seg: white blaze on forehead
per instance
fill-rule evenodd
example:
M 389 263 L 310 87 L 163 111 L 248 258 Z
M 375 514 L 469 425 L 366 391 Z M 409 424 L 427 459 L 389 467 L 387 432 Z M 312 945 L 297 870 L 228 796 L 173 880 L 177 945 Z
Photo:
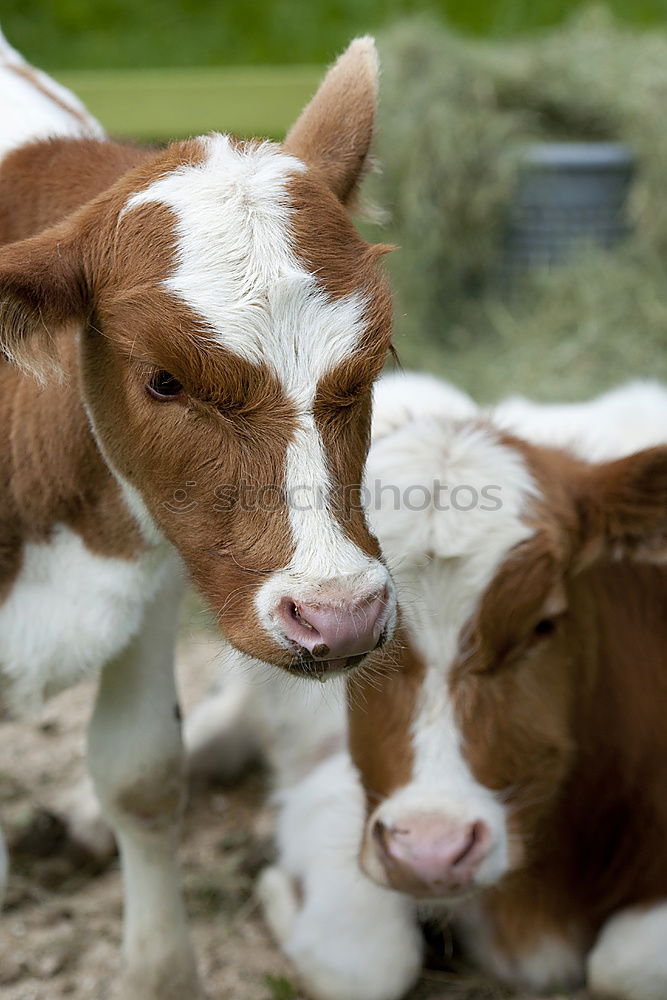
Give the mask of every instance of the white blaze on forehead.
M 129 199 L 124 211 L 149 202 L 162 202 L 175 213 L 177 242 L 175 268 L 164 284 L 202 318 L 213 340 L 252 363 L 269 364 L 297 404 L 309 405 L 318 379 L 351 353 L 357 345 L 364 326 L 364 302 L 356 294 L 332 301 L 318 284 L 316 276 L 304 268 L 295 255 L 290 228 L 292 209 L 289 190 L 290 178 L 307 170 L 304 164 L 269 142 L 253 145 L 236 144 L 226 135 L 214 134 L 201 140 L 205 155 L 200 163 L 180 166 Z
M 11 46 L 0 31 L 0 105 L 2 112 L 0 119 L 0 159 L 12 150 L 34 141 L 56 137 L 89 138 L 100 138 L 104 136 L 103 128 L 88 112 L 76 96 L 42 72 L 31 67 L 15 49 Z
M 491 792 L 476 781 L 464 757 L 448 683 L 449 673 L 458 653 L 461 630 L 472 615 L 482 595 L 509 551 L 531 533 L 523 519 L 537 489 L 519 453 L 499 443 L 495 431 L 472 420 L 461 421 L 425 414 L 372 446 L 366 481 L 396 484 L 403 499 L 410 485 L 421 484 L 434 494 L 434 479 L 450 486 L 461 484 L 472 488 L 480 500 L 472 510 L 437 509 L 433 503 L 425 510 L 394 509 L 394 495 L 384 491 L 382 508 L 371 513 L 371 525 L 378 535 L 394 577 L 405 621 L 426 668 L 412 727 L 413 769 L 410 783 L 390 797 L 378 810 L 384 822 L 391 826 L 414 811 L 439 811 L 466 824 L 482 819 L 493 831 L 496 847 L 480 866 L 479 880 L 490 881 L 505 869 L 507 853 L 502 806 Z M 490 485 L 500 486 L 499 503 L 484 504 L 483 488 Z M 379 406 L 392 405 L 379 394 Z M 447 494 L 441 495 L 440 505 L 447 503 Z

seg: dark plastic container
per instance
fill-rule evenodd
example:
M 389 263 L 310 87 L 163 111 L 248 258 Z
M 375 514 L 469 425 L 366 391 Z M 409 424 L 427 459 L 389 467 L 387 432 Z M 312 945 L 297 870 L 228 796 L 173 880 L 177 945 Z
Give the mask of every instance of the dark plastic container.
M 568 260 L 582 244 L 612 247 L 627 235 L 626 202 L 635 164 L 633 152 L 623 144 L 597 142 L 593 143 L 539 143 L 528 150 L 511 210 L 506 246 L 506 266 L 510 272 L 558 264 Z

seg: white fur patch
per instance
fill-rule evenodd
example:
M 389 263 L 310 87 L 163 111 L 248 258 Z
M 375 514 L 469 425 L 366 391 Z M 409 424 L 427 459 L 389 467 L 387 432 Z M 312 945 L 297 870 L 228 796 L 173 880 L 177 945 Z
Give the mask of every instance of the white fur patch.
M 491 417 L 494 423 L 536 443 L 566 448 L 583 459 L 597 462 L 615 459 L 645 448 L 663 444 L 667 441 L 667 388 L 658 382 L 638 380 L 622 385 L 591 400 L 580 403 L 543 405 L 521 397 L 512 397 L 503 401 L 491 410 Z
M 428 415 L 439 416 L 447 415 L 448 420 L 463 419 L 476 416 L 480 412 L 472 398 L 452 384 L 430 375 L 400 372 L 383 376 L 375 385 L 372 435 L 374 444 L 381 438 L 400 429 L 405 424 L 417 418 L 422 418 Z
M 589 957 L 588 968 L 588 986 L 601 995 L 621 996 L 625 1000 L 663 1000 L 667 995 L 667 901 L 651 906 L 623 911 L 615 916 L 603 927 L 598 940 Z
M 33 141 L 55 137 L 101 138 L 105 135 L 102 127 L 87 111 L 81 102 L 68 90 L 43 73 L 30 67 L 18 52 L 12 48 L 0 31 L 0 104 L 2 111 L 0 118 L 0 160 L 12 150 Z M 26 70 L 33 79 L 23 74 Z
M 136 561 L 96 555 L 87 548 L 78 534 L 64 525 L 56 525 L 50 541 L 25 544 L 21 568 L 7 597 L 0 607 L 0 674 L 3 700 L 16 713 L 35 711 L 45 699 L 97 670 L 119 653 L 140 627 L 145 604 L 154 594 L 168 571 L 172 573 L 169 550 L 154 551 Z

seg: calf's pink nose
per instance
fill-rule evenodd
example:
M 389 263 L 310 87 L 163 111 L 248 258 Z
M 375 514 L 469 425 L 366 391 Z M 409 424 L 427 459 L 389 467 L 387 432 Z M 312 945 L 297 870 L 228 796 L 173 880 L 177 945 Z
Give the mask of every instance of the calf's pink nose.
M 285 597 L 281 602 L 278 610 L 285 637 L 319 661 L 335 661 L 336 666 L 341 661 L 367 653 L 376 648 L 383 633 L 386 622 L 388 595 L 386 589 L 354 604 L 307 604 Z
M 372 832 L 379 855 L 389 881 L 393 887 L 419 897 L 435 897 L 456 894 L 470 885 L 479 866 L 490 846 L 491 836 L 488 827 L 481 821 L 467 824 L 459 823 L 437 814 L 421 813 L 406 818 L 394 826 L 388 827 L 376 819 Z

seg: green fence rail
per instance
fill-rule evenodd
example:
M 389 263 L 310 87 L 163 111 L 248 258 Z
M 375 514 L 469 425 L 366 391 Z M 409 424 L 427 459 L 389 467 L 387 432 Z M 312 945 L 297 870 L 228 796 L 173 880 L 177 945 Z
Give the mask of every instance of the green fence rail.
M 240 136 L 266 136 L 280 139 L 316 88 L 323 71 L 320 66 L 288 66 L 284 67 L 258 67 L 179 69 L 73 71 L 55 74 L 59 81 L 73 90 L 112 135 L 158 141 L 185 137 L 214 130 L 230 132 Z

